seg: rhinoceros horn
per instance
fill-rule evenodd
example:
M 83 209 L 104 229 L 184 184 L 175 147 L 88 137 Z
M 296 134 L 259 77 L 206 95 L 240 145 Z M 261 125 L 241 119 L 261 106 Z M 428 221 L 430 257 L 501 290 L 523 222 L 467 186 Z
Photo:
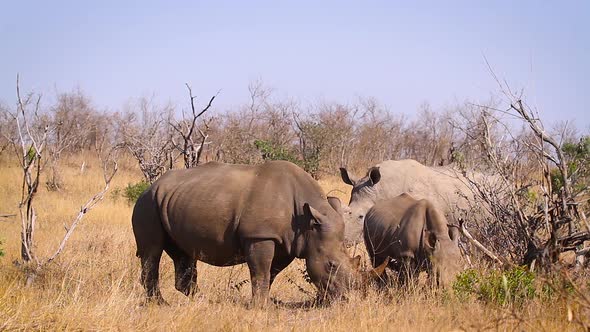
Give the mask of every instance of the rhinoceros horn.
M 372 280 L 380 278 L 385 271 L 385 270 L 387 266 L 390 261 L 390 257 L 388 256 L 380 265 L 370 270 L 365 272 L 366 274 L 365 279 L 368 280 Z
M 365 271 L 360 271 L 361 281 L 363 285 L 374 280 L 380 279 L 384 272 L 390 260 L 389 255 L 380 265 L 372 269 Z M 355 256 L 357 257 L 351 258 L 351 263 L 355 269 L 360 270 L 360 256 Z

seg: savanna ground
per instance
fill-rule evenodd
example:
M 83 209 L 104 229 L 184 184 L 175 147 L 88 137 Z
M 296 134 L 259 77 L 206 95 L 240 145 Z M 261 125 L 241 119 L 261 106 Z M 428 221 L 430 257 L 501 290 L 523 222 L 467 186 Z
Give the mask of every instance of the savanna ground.
M 161 266 L 161 289 L 170 306 L 144 305 L 144 294 L 139 282 L 139 261 L 135 256 L 135 245 L 130 222 L 132 207 L 120 193 L 130 183 L 137 183 L 142 177 L 133 160 L 121 160 L 119 173 L 114 178 L 111 190 L 102 202 L 86 216 L 57 260 L 46 267 L 30 286 L 26 286 L 23 269 L 14 263 L 20 259 L 20 224 L 18 216 L 0 222 L 0 237 L 4 254 L 0 259 L 0 330 L 271 330 L 532 330 L 583 330 L 576 320 L 587 320 L 575 304 L 564 297 L 556 297 L 550 300 L 532 299 L 523 303 L 503 305 L 486 303 L 473 296 L 458 298 L 450 290 L 435 292 L 421 287 L 409 292 L 391 288 L 386 293 L 371 289 L 367 294 L 353 293 L 348 300 L 323 307 L 311 305 L 315 289 L 303 279 L 303 261 L 296 261 L 277 278 L 270 293 L 277 303 L 266 309 L 249 309 L 250 287 L 247 267 L 243 265 L 221 268 L 198 263 L 200 295 L 190 300 L 174 289 L 174 275 L 172 261 L 164 254 Z M 37 199 L 38 225 L 35 236 L 37 256 L 47 257 L 55 250 L 65 231 L 64 226 L 72 220 L 82 204 L 103 187 L 102 174 L 97 161 L 90 157 L 76 156 L 61 160 L 65 188 L 60 191 L 49 191 L 41 185 Z M 0 213 L 18 214 L 17 206 L 21 188 L 21 171 L 12 160 L 0 160 Z M 319 181 L 325 190 L 347 202 L 350 188 L 333 176 Z M 84 160 L 88 163 L 82 173 L 80 167 Z M 574 316 L 572 321 L 568 320 L 568 311 Z M 360 245 L 356 251 L 365 251 Z

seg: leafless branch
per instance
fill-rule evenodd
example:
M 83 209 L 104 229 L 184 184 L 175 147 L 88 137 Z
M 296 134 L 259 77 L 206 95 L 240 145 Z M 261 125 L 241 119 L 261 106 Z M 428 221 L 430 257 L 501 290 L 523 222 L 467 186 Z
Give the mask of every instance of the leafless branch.
M 502 265 L 507 264 L 496 255 L 477 240 L 472 236 L 465 226 L 465 224 L 464 220 L 460 218 L 459 221 L 459 226 L 455 225 L 450 225 L 453 227 L 457 227 L 461 232 L 474 246 L 480 250 L 488 257 L 493 260 L 493 261 Z
M 85 215 L 101 201 L 108 190 L 111 182 L 118 170 L 118 164 L 116 159 L 112 159 L 112 155 L 113 151 L 111 151 L 105 160 L 100 157 L 102 164 L 104 181 L 105 183 L 104 188 L 93 196 L 83 205 L 75 218 L 72 222 L 69 227 L 66 227 L 66 233 L 62 239 L 56 251 L 47 260 L 45 264 L 51 263 L 64 249 L 67 242 L 80 222 L 81 222 Z M 113 166 L 109 166 L 110 163 Z
M 189 94 L 192 118 L 188 119 L 186 118 L 184 112 L 182 113 L 183 117 L 180 121 L 169 121 L 169 123 L 172 127 L 181 137 L 182 143 L 178 144 L 173 137 L 171 141 L 174 148 L 178 150 L 183 157 L 185 168 L 193 167 L 200 163 L 201 156 L 207 142 L 206 141 L 209 136 L 207 133 L 209 129 L 209 125 L 207 121 L 203 122 L 205 129 L 204 131 L 198 128 L 197 127 L 197 120 L 206 112 L 211 108 L 213 102 L 219 93 L 219 90 L 216 95 L 211 97 L 208 103 L 201 111 L 197 113 L 195 105 L 195 97 L 190 86 L 187 82 L 186 84 Z M 196 144 L 194 135 L 197 130 L 201 137 L 201 144 Z

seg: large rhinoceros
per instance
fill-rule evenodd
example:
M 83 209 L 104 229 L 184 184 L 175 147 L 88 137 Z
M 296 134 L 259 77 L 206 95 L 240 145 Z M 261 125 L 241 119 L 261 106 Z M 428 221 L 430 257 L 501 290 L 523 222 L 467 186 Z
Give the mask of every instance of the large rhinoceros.
M 352 268 L 351 261 L 344 249 L 344 224 L 340 212 L 340 200 L 333 198 L 327 199 L 318 183 L 303 170 L 291 163 L 282 161 L 273 161 L 258 165 L 234 165 L 212 162 L 190 169 L 169 171 L 154 183 L 138 200 L 133 211 L 132 224 L 142 268 L 141 280 L 149 298 L 163 301 L 159 288 L 159 263 L 163 250 L 174 260 L 176 289 L 188 295 L 196 288 L 197 271 L 196 260 L 217 266 L 229 266 L 246 262 L 250 270 L 253 304 L 264 304 L 268 301 L 270 287 L 276 276 L 296 258 L 305 258 L 308 275 L 319 290 L 330 297 L 340 296 L 355 279 L 358 272 Z
M 456 227 L 448 227 L 446 218 L 432 203 L 425 199 L 417 200 L 407 194 L 403 194 L 394 198 L 378 201 L 368 212 L 365 218 L 363 232 L 365 244 L 373 265 L 378 266 L 390 258 L 389 267 L 398 272 L 400 281 L 404 282 L 413 277 L 418 271 L 427 271 L 432 282 L 436 285 L 443 287 L 451 282 L 461 267 L 461 257 L 458 245 L 459 232 Z
M 466 179 L 451 167 L 427 167 L 414 160 L 384 161 L 370 168 L 364 177 L 356 179 L 344 168 L 340 169 L 342 180 L 353 187 L 348 208 L 344 216 L 346 228 L 345 237 L 347 243 L 352 244 L 362 241 L 363 220 L 367 212 L 378 200 L 392 198 L 404 193 L 409 193 L 414 197 L 420 199 L 427 199 L 446 215 L 450 217 L 452 211 L 456 209 L 467 209 L 469 205 L 465 197 L 472 197 L 472 192 L 466 184 Z

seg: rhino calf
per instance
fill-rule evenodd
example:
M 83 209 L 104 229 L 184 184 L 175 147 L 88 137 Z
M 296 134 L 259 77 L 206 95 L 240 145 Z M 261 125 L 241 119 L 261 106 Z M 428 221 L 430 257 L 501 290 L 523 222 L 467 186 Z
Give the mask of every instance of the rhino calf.
M 276 276 L 296 258 L 304 258 L 310 278 L 320 291 L 331 297 L 340 295 L 349 287 L 358 272 L 352 268 L 350 259 L 343 248 L 344 224 L 341 213 L 340 201 L 336 198 L 327 199 L 318 183 L 307 173 L 292 163 L 281 161 L 272 161 L 259 165 L 234 165 L 212 162 L 189 169 L 169 171 L 154 183 L 138 200 L 133 211 L 132 224 L 137 246 L 137 255 L 141 260 L 141 281 L 149 297 L 163 303 L 159 287 L 159 261 L 164 250 L 173 259 L 175 268 L 175 288 L 189 296 L 196 288 L 198 260 L 217 266 L 229 266 L 247 262 L 250 272 L 254 304 L 264 305 L 268 300 L 270 287 Z
M 389 257 L 393 258 L 387 266 L 398 273 L 400 283 L 404 284 L 413 279 L 419 271 L 427 271 L 432 283 L 443 287 L 451 282 L 460 269 L 461 256 L 458 244 L 459 233 L 455 227 L 449 228 L 443 214 L 428 200 L 417 200 L 405 193 L 394 198 L 378 201 L 368 212 L 364 221 L 363 235 L 367 250 L 374 266 L 380 265 Z

